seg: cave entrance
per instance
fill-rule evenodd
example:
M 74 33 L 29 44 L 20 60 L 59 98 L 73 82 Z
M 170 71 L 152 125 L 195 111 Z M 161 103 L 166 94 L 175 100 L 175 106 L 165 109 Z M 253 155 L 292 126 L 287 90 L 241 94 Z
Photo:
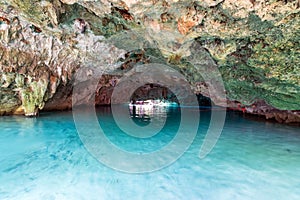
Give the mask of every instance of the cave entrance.
M 129 111 L 132 118 L 136 124 L 143 126 L 149 124 L 151 119 L 156 115 L 165 115 L 169 110 L 174 108 L 179 109 L 180 105 L 178 100 L 175 94 L 169 89 L 163 86 L 157 84 L 153 84 L 149 83 L 142 86 L 135 90 L 135 91 L 131 96 L 129 106 Z M 197 93 L 197 96 L 199 108 L 206 108 L 210 109 L 212 105 L 212 102 L 210 98 L 202 95 Z
M 129 105 L 129 109 L 131 117 L 135 123 L 141 126 L 145 126 L 148 125 L 153 117 L 166 117 L 169 108 L 178 108 L 179 104 L 178 100 L 173 92 L 167 88 L 160 85 L 156 84 L 149 83 L 142 86 L 135 90 L 135 91 L 131 96 Z
M 201 94 L 197 94 L 197 99 L 200 107 L 204 107 L 211 108 L 213 103 L 210 98 L 205 96 Z
M 175 94 L 169 89 L 165 87 L 158 84 L 154 84 L 150 83 L 143 86 L 142 86 L 135 90 L 135 91 L 131 96 L 130 101 L 130 105 L 142 105 L 146 107 L 147 106 L 178 106 L 180 105 L 178 100 Z M 202 107 L 211 107 L 213 103 L 210 98 L 205 96 L 201 94 L 196 94 L 199 106 Z
M 173 92 L 167 88 L 157 84 L 152 84 L 148 83 L 150 84 L 145 84 L 145 85 L 138 88 L 132 95 L 130 99 L 130 104 L 135 105 L 156 106 L 154 105 L 161 106 L 178 106 L 179 104 L 178 100 Z

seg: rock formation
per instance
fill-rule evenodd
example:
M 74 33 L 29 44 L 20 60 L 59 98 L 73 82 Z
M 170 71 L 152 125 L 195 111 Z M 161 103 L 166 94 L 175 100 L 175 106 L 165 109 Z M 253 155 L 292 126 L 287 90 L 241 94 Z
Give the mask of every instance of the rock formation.
M 205 0 L 199 1 L 177 0 L 96 0 L 0 0 L 0 114 L 24 114 L 28 116 L 37 115 L 39 110 L 70 109 L 72 105 L 72 88 L 74 84 L 74 75 L 79 68 L 86 68 L 84 76 L 88 77 L 94 73 L 93 68 L 104 71 L 96 90 L 96 105 L 110 104 L 110 97 L 114 87 L 123 75 L 138 64 L 158 63 L 170 66 L 185 76 L 195 94 L 201 94 L 210 98 L 218 105 L 218 97 L 208 91 L 209 85 L 203 78 L 203 73 L 211 74 L 202 67 L 216 66 L 222 77 L 224 83 L 228 106 L 244 112 L 263 115 L 283 123 L 300 122 L 300 29 L 299 0 L 284 1 L 280 0 L 244 0 L 240 1 L 228 0 Z M 194 66 L 195 59 L 199 59 L 199 66 Z M 80 100 L 83 104 L 90 96 Z M 88 89 L 82 88 L 83 96 Z

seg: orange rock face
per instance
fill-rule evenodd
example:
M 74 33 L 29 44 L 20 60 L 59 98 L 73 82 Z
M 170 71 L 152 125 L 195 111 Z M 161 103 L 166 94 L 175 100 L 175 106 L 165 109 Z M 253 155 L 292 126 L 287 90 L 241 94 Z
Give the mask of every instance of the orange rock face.
M 178 21 L 178 30 L 182 35 L 186 35 L 196 24 L 194 21 L 187 19 L 186 20 L 184 16 L 182 17 L 180 17 Z

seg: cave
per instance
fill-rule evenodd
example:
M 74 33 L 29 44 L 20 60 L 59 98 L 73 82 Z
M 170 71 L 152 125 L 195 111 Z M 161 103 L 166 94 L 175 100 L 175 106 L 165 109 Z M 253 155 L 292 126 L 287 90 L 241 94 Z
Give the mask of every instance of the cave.
M 173 199 L 300 199 L 299 181 L 300 136 L 299 132 L 300 122 L 300 0 L 205 0 L 201 1 L 175 0 L 0 0 L 0 199 L 99 199 L 103 200 L 120 199 L 166 200 Z
M 157 84 L 144 84 L 146 85 L 142 86 L 135 90 L 135 92 L 131 95 L 130 102 L 132 102 L 134 103 L 138 101 L 154 100 L 158 100 L 172 102 L 179 104 L 178 100 L 177 100 L 176 96 L 172 91 L 167 88 Z

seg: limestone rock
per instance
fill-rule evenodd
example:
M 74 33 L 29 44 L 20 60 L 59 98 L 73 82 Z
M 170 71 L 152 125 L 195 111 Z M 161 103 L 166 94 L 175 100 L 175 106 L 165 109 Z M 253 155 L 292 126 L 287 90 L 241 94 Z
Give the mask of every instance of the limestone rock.
M 33 0 L 0 0 L 0 114 L 23 113 L 27 115 L 36 115 L 40 109 L 70 109 L 74 75 L 79 68 L 87 68 L 86 73 L 93 74 L 93 68 L 105 72 L 104 82 L 97 86 L 97 104 L 109 104 L 114 85 L 107 84 L 113 79 L 117 80 L 137 64 L 154 63 L 166 64 L 184 75 L 195 93 L 209 97 L 216 103 L 221 105 L 224 100 L 218 94 L 226 93 L 229 106 L 238 101 L 247 112 L 263 114 L 268 118 L 274 118 L 278 121 L 287 123 L 299 120 L 300 100 L 300 46 L 299 42 L 300 18 L 299 1 L 227 0 L 182 1 L 176 0 L 66 0 L 41 1 Z M 216 68 L 222 77 L 222 81 L 216 80 L 216 74 L 211 72 L 212 67 Z M 225 91 L 218 91 L 216 85 L 224 84 Z M 253 109 L 253 104 L 261 108 Z M 265 104 L 257 104 L 262 100 Z

